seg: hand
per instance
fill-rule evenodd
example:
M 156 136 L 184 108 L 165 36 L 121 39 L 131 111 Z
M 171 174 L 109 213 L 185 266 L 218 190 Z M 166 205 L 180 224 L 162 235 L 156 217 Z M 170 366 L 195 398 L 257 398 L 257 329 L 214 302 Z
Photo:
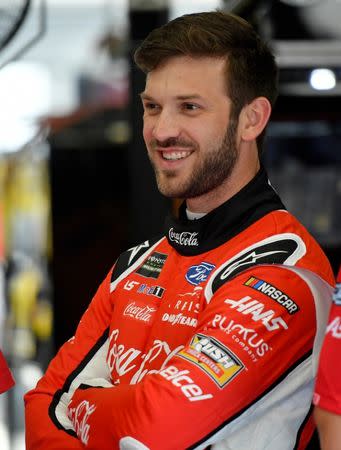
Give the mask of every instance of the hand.
M 89 420 L 90 417 L 96 409 L 95 405 L 86 400 L 76 400 L 74 397 L 68 405 L 68 416 L 72 423 L 75 431 L 78 437 L 83 444 L 86 445 L 88 444 L 89 438 L 90 425 Z
M 91 427 L 91 416 L 96 411 L 97 407 L 94 401 L 92 401 L 87 398 L 87 394 L 90 393 L 89 388 L 93 392 L 96 388 L 100 389 L 106 387 L 113 387 L 113 385 L 106 380 L 102 379 L 89 380 L 89 384 L 81 384 L 78 389 L 74 393 L 72 399 L 68 405 L 68 416 L 72 423 L 75 431 L 80 441 L 87 447 L 89 440 L 89 434 Z

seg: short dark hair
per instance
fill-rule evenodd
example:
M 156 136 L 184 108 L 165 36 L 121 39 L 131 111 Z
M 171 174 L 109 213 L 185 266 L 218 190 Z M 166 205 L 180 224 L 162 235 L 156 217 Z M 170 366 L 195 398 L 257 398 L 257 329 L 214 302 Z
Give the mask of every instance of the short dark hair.
M 135 62 L 140 69 L 146 73 L 151 71 L 171 57 L 184 55 L 194 57 L 221 57 L 226 59 L 226 68 L 227 94 L 231 99 L 233 106 L 233 116 L 238 118 L 239 114 L 243 107 L 257 97 L 262 96 L 266 97 L 273 107 L 278 93 L 278 70 L 274 56 L 267 44 L 263 42 L 250 24 L 243 19 L 235 15 L 218 11 L 210 11 L 183 15 L 152 31 L 137 49 L 134 55 Z M 261 153 L 265 132 L 257 138 L 258 152 Z

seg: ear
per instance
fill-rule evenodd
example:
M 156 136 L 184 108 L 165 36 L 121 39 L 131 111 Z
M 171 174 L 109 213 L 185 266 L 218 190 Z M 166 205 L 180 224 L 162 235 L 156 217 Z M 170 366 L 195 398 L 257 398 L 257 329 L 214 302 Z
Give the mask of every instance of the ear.
M 244 106 L 241 112 L 239 117 L 240 135 L 241 139 L 245 141 L 251 141 L 256 139 L 262 132 L 267 124 L 270 117 L 271 111 L 271 105 L 268 99 L 264 97 L 257 97 L 250 103 Z

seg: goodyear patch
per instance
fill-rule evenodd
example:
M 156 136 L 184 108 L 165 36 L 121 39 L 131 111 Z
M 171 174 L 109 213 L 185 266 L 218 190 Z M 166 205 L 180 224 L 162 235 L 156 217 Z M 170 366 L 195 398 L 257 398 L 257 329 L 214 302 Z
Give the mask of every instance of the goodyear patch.
M 192 339 L 191 343 L 187 347 L 180 351 L 177 355 L 195 364 L 202 370 L 221 388 L 234 379 L 245 367 L 244 365 L 236 355 L 219 341 L 213 337 L 202 334 L 196 334 Z
M 287 310 L 290 315 L 294 314 L 299 311 L 299 306 L 287 295 L 282 291 L 278 289 L 272 284 L 269 283 L 264 280 L 255 277 L 251 277 L 243 284 L 255 290 L 263 293 L 269 297 L 274 300 Z

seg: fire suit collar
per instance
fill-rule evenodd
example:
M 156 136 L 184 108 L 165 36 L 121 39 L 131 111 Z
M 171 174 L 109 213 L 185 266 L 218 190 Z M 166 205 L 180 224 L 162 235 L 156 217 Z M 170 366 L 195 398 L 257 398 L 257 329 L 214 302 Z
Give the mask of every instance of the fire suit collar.
M 185 202 L 181 205 L 178 218 L 169 215 L 165 220 L 166 234 L 169 244 L 178 251 L 181 255 L 188 256 L 198 255 L 213 249 L 221 245 L 235 236 L 265 215 L 272 211 L 285 208 L 279 197 L 269 183 L 268 176 L 263 166 L 255 177 L 236 194 L 230 199 L 200 219 L 194 220 L 189 220 L 186 215 L 186 206 Z

